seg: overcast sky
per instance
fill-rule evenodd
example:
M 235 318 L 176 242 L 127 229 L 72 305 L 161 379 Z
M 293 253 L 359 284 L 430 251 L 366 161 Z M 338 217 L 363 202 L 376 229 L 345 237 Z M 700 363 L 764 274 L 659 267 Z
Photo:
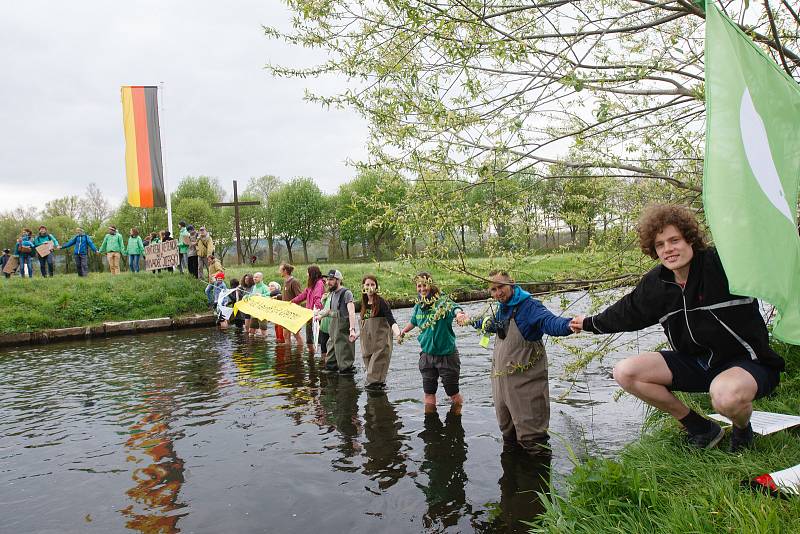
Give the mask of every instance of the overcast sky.
M 289 27 L 289 10 L 278 0 L 238 0 L 230 2 L 203 0 L 136 1 L 123 3 L 96 0 L 71 2 L 29 0 L 0 3 L 0 68 L 5 83 L 0 84 L 0 211 L 43 203 L 56 197 L 83 193 L 90 182 L 95 182 L 115 206 L 126 194 L 120 85 L 165 85 L 162 137 L 166 173 L 172 189 L 183 176 L 203 174 L 218 177 L 229 191 L 232 179 L 239 179 L 240 189 L 252 175 L 275 174 L 285 179 L 310 175 L 326 193 L 354 175 L 344 160 L 365 158 L 366 123 L 352 111 L 323 110 L 319 105 L 303 101 L 304 87 L 325 87 L 328 93 L 344 86 L 344 80 L 275 80 L 262 67 L 268 63 L 307 65 L 325 57 L 264 38 L 261 25 Z

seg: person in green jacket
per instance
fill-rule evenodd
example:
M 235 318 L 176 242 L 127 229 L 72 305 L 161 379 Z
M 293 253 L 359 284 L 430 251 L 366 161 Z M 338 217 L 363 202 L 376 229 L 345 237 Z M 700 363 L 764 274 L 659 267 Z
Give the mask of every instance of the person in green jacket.
M 190 235 L 185 221 L 179 221 L 179 228 L 178 243 L 179 261 L 178 266 L 180 274 L 184 274 L 184 268 L 188 268 L 188 255 Z
M 125 245 L 122 236 L 117 231 L 116 227 L 112 225 L 108 227 L 108 232 L 105 236 L 98 253 L 107 253 L 109 268 L 112 275 L 120 274 L 120 259 L 122 254 L 125 250 Z
M 141 257 L 144 253 L 144 245 L 137 228 L 131 228 L 128 242 L 126 250 L 126 255 L 128 256 L 129 268 L 131 272 L 138 273 L 140 270 L 140 261 Z
M 34 238 L 34 247 L 36 248 L 46 243 L 50 243 L 50 252 L 44 255 L 39 254 L 37 250 L 37 255 L 39 260 L 42 277 L 48 276 L 53 277 L 54 273 L 54 256 L 53 251 L 59 246 L 59 242 L 52 234 L 48 233 L 46 226 L 43 225 L 39 227 L 38 235 Z

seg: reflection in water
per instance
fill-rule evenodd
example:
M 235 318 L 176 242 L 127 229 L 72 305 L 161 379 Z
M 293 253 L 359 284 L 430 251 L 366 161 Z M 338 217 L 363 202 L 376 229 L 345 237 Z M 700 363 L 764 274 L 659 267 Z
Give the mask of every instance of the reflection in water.
M 530 522 L 545 510 L 538 494 L 548 491 L 551 459 L 551 454 L 531 455 L 521 450 L 503 451 L 501 458 L 503 474 L 499 481 L 501 492 L 501 500 L 498 507 L 494 506 L 494 521 L 488 525 L 487 529 L 477 528 L 476 530 L 484 532 L 500 532 L 517 534 L 528 533 L 531 528 L 522 521 Z
M 339 451 L 340 456 L 331 460 L 334 468 L 341 471 L 356 472 L 359 468 L 354 465 L 353 458 L 361 451 L 361 445 L 358 440 L 362 425 L 358 415 L 358 399 L 360 392 L 357 388 L 353 377 L 333 374 L 320 377 L 320 403 L 323 414 L 321 421 L 327 423 L 330 432 L 337 431 L 341 441 L 333 446 L 326 446 L 326 449 Z
M 125 493 L 135 502 L 119 512 L 128 518 L 125 527 L 145 533 L 169 533 L 178 532 L 176 523 L 184 514 L 176 514 L 172 512 L 186 506 L 178 501 L 178 495 L 184 482 L 184 461 L 175 453 L 173 440 L 182 438 L 182 433 L 172 437 L 167 415 L 160 410 L 171 403 L 170 398 L 154 396 L 149 399 L 153 405 L 142 419 L 130 427 L 132 434 L 125 443 L 130 452 L 127 460 L 137 463 L 150 462 L 148 465 L 134 469 L 132 475 L 135 485 Z M 137 457 L 136 453 L 143 453 L 150 458 Z
M 420 470 L 428 476 L 428 486 L 415 482 L 424 494 L 428 507 L 423 517 L 424 528 L 438 530 L 456 525 L 462 515 L 471 513 L 472 507 L 466 503 L 465 485 L 468 479 L 464 469 L 464 463 L 467 457 L 467 447 L 465 441 L 465 435 L 460 415 L 451 410 L 447 414 L 443 425 L 437 412 L 425 414 L 424 430 L 418 435 L 424 440 L 424 458 Z
M 367 392 L 364 428 L 365 438 L 364 449 L 366 458 L 363 467 L 363 473 L 378 482 L 378 487 L 382 490 L 386 490 L 398 482 L 407 473 L 406 456 L 402 451 L 406 437 L 401 435 L 402 424 L 394 407 L 389 401 L 385 392 Z

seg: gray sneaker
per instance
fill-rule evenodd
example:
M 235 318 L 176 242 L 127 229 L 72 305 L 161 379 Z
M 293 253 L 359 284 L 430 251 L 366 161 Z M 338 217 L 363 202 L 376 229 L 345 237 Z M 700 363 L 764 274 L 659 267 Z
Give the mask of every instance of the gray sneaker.
M 702 433 L 692 434 L 688 434 L 688 442 L 695 447 L 702 449 L 710 449 L 717 445 L 723 437 L 725 432 L 723 428 L 717 424 L 709 420 L 711 426 L 708 431 Z

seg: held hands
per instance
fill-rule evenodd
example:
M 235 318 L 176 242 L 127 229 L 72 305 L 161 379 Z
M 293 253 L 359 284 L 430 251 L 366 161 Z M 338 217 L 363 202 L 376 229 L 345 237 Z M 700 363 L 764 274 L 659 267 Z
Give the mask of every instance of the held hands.
M 456 316 L 456 321 L 457 325 L 461 326 L 465 326 L 469 324 L 469 318 L 467 314 L 465 312 L 461 311 Z
M 401 332 L 395 338 L 398 345 L 400 345 L 404 342 L 405 338 L 405 333 Z
M 350 330 L 349 340 L 351 343 L 355 342 L 358 338 L 359 337 L 357 333 L 356 332 L 355 328 L 351 327 Z
M 586 316 L 582 315 L 579 315 L 572 318 L 570 322 L 569 326 L 573 333 L 578 333 L 582 332 L 583 328 L 583 322 Z

